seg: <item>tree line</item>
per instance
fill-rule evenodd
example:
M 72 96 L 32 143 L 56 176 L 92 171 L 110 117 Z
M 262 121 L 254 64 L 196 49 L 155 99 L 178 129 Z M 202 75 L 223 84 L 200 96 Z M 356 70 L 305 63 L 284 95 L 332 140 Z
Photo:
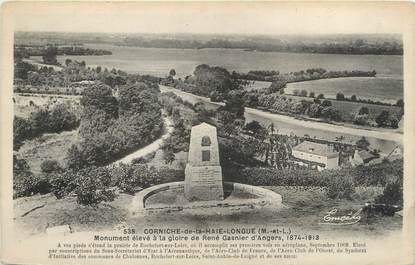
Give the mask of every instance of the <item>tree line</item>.
M 311 68 L 309 69 L 286 73 L 281 73 L 278 71 L 272 71 L 260 70 L 250 71 L 247 73 L 233 73 L 237 78 L 241 79 L 257 81 L 281 82 L 283 81 L 287 83 L 299 82 L 306 81 L 322 79 L 334 78 L 349 77 L 372 77 L 376 76 L 376 70 L 368 71 L 354 70 L 332 71 L 328 71 L 323 68 Z
M 362 39 L 358 39 L 354 41 L 344 42 L 339 42 L 325 41 L 321 43 L 308 43 L 291 41 L 287 42 L 276 39 L 260 39 L 248 38 L 241 40 L 235 40 L 219 38 L 210 39 L 205 41 L 199 40 L 163 38 L 126 37 L 125 37 L 121 43 L 116 43 L 119 45 L 143 47 L 162 48 L 196 49 L 213 48 L 242 49 L 246 51 L 281 52 L 306 53 L 339 54 L 371 54 L 394 55 L 403 55 L 403 44 L 396 41 L 372 42 L 368 42 Z

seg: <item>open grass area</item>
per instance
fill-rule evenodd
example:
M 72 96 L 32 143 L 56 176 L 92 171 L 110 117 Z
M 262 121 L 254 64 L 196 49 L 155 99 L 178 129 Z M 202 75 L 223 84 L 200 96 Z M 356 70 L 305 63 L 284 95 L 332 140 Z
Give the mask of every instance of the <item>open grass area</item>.
M 78 115 L 80 114 L 80 102 L 79 104 L 80 96 L 57 95 L 37 94 L 24 94 L 26 93 L 16 94 L 16 92 L 13 96 L 14 106 L 14 115 L 20 117 L 24 118 L 28 118 L 31 113 L 45 107 L 51 107 L 57 104 L 64 104 L 68 105 L 73 112 Z
M 294 90 L 305 90 L 309 92 L 313 92 L 317 95 L 321 93 L 325 95 L 326 98 L 335 98 L 337 93 L 342 93 L 349 98 L 353 95 L 357 95 L 357 98 L 365 99 L 380 100 L 380 101 L 394 104 L 399 99 L 403 99 L 403 82 L 402 78 L 366 77 L 350 77 L 346 78 L 338 78 L 309 81 L 293 83 L 288 84 L 285 92 L 288 94 L 292 94 Z
M 42 162 L 48 159 L 51 160 L 51 159 L 56 160 L 63 165 L 65 164 L 64 158 L 66 157 L 66 152 L 72 144 L 79 142 L 78 135 L 78 130 L 73 131 L 66 131 L 61 133 L 57 133 L 45 134 L 39 137 L 32 140 L 28 140 L 21 146 L 17 152 L 17 156 L 26 160 L 30 167 L 31 171 L 35 174 L 40 174 L 40 166 Z
M 272 83 L 273 82 L 261 81 L 248 81 L 251 83 L 248 85 L 244 86 L 244 89 L 248 90 L 248 91 L 256 89 L 268 88 Z
M 57 201 L 52 195 L 38 195 L 16 199 L 14 203 L 15 207 L 15 219 L 19 229 L 23 228 L 28 234 L 43 233 L 47 227 L 69 224 L 75 232 L 84 231 L 113 230 L 121 224 L 140 230 L 144 227 L 197 227 L 202 228 L 218 226 L 222 227 L 240 225 L 266 225 L 274 227 L 284 227 L 292 229 L 296 232 L 303 232 L 319 234 L 323 239 L 339 235 L 352 237 L 358 235 L 379 236 L 401 230 L 402 224 L 402 218 L 398 216 L 388 217 L 375 217 L 368 219 L 363 218 L 359 223 L 351 225 L 333 226 L 320 224 L 322 217 L 334 208 L 344 212 L 355 211 L 361 208 L 366 200 L 357 199 L 349 200 L 336 200 L 328 199 L 324 189 L 314 188 L 273 186 L 268 188 L 282 195 L 285 207 L 281 209 L 254 209 L 248 212 L 236 212 L 229 214 L 219 214 L 208 210 L 188 212 L 172 212 L 131 218 L 128 214 L 128 208 L 133 198 L 131 195 L 121 194 L 111 203 L 103 203 L 95 207 L 77 205 L 75 197 L 68 197 Z M 45 205 L 23 216 L 31 209 L 43 205 Z

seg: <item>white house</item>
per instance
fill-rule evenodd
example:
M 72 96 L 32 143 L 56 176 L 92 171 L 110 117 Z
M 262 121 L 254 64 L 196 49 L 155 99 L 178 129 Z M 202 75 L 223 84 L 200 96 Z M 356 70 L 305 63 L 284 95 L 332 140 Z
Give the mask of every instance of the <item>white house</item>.
M 339 153 L 332 150 L 330 146 L 323 144 L 307 141 L 305 141 L 292 148 L 292 160 L 296 163 L 300 165 L 307 166 L 312 168 L 316 168 L 320 171 L 324 169 L 333 169 L 338 167 L 339 163 Z

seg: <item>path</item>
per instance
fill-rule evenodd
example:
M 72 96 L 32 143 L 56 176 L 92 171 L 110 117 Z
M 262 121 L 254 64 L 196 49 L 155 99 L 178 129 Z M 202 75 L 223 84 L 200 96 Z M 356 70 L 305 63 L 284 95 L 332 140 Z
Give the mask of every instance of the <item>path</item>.
M 163 118 L 166 131 L 161 137 L 150 144 L 141 148 L 130 154 L 112 163 L 111 165 L 117 165 L 121 163 L 128 164 L 126 163 L 131 163 L 134 159 L 138 159 L 158 150 L 165 139 L 167 139 L 172 133 L 174 129 L 173 122 L 169 117 L 165 116 Z

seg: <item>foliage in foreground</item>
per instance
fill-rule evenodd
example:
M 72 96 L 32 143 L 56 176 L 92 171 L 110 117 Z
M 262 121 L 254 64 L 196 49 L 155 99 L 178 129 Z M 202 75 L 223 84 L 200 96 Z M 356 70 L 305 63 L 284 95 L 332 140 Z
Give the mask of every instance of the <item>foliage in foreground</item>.
M 331 198 L 349 198 L 354 192 L 354 187 L 359 186 L 386 186 L 385 193 L 385 201 L 391 200 L 389 197 L 393 196 L 394 192 L 388 192 L 388 190 L 395 190 L 402 186 L 402 183 L 398 184 L 391 183 L 391 180 L 397 176 L 402 178 L 403 160 L 401 159 L 390 162 L 386 160 L 379 164 L 373 165 L 363 165 L 353 168 L 346 168 L 335 170 L 314 171 L 306 169 L 287 169 L 261 168 L 257 167 L 244 169 L 240 172 L 241 176 L 240 181 L 247 184 L 262 186 L 319 186 L 328 188 L 328 196 Z M 392 201 L 399 201 L 397 198 Z

